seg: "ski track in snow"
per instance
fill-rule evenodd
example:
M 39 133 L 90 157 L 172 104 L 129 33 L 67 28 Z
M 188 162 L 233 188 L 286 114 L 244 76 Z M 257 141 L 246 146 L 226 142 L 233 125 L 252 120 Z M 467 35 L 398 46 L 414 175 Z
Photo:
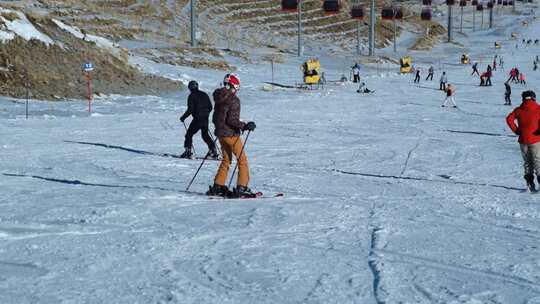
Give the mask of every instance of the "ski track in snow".
M 506 39 L 513 30 L 525 37 L 539 37 L 538 22 L 529 17 L 511 16 L 497 19 L 498 30 L 470 33 L 456 37 L 483 70 L 491 58 L 493 40 L 502 40 L 507 72 L 496 71 L 493 87 L 479 88 L 468 66 L 457 64 L 462 50 L 455 45 L 439 44 L 432 53 L 411 52 L 416 62 L 432 62 L 436 70 L 435 81 L 413 84 L 409 75 L 398 75 L 374 66 L 363 68 L 364 80 L 375 95 L 358 95 L 355 84 L 330 84 L 323 90 L 261 90 L 262 83 L 269 80 L 266 66 L 236 62 L 243 85 L 240 94 L 243 120 L 256 120 L 257 126 L 246 147 L 251 173 L 251 186 L 268 194 L 284 192 L 285 197 L 256 200 L 217 200 L 201 195 L 212 181 L 219 162 L 206 162 L 189 193 L 184 190 L 200 162 L 173 158 L 181 153 L 184 129 L 176 120 L 185 109 L 186 92 L 164 97 L 106 96 L 95 100 L 95 115 L 87 115 L 84 101 L 60 103 L 30 101 L 31 120 L 23 119 L 24 101 L 0 98 L 0 207 L 0 303 L 204 303 L 534 303 L 540 300 L 540 196 L 524 193 L 520 155 L 515 136 L 507 128 L 503 119 L 512 108 L 503 106 L 503 82 L 510 67 L 517 64 L 527 75 L 528 86 L 513 85 L 514 105 L 523 88 L 539 89 L 540 73 L 531 71 L 532 58 L 540 52 L 540 45 L 520 49 L 517 57 L 513 42 Z M 153 64 L 139 58 L 131 59 L 152 72 L 199 80 L 203 89 L 210 92 L 222 80 L 222 72 Z M 458 109 L 440 108 L 444 94 L 438 90 L 437 77 L 442 69 L 448 71 L 450 83 L 455 84 Z M 275 65 L 276 79 L 286 84 L 295 83 L 300 60 L 290 57 L 286 63 Z M 330 79 L 348 73 L 342 59 L 321 54 L 322 64 Z M 198 134 L 193 139 L 197 152 L 206 150 Z M 521 20 L 530 20 L 529 28 L 520 27 Z M 392 56 L 391 47 L 379 53 Z

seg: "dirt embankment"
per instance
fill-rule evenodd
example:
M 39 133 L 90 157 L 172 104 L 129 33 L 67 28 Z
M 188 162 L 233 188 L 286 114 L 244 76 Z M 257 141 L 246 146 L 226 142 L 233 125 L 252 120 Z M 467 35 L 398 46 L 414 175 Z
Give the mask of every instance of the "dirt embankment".
M 92 74 L 95 93 L 108 94 L 128 94 L 138 95 L 162 93 L 166 91 L 179 90 L 182 84 L 168 79 L 144 74 L 127 63 L 127 52 L 119 48 L 109 49 L 98 46 L 96 42 L 78 38 L 71 33 L 61 28 L 49 18 L 27 15 L 28 19 L 37 30 L 51 38 L 55 44 L 47 44 L 42 41 L 35 39 L 26 40 L 18 36 L 10 40 L 0 41 L 0 95 L 6 95 L 16 97 L 24 97 L 26 93 L 25 85 L 27 84 L 33 98 L 42 99 L 85 98 L 87 94 L 86 80 L 82 69 L 84 62 L 92 62 L 95 68 Z M 4 16 L 14 19 L 16 16 Z M 0 28 L 4 25 L 0 19 Z

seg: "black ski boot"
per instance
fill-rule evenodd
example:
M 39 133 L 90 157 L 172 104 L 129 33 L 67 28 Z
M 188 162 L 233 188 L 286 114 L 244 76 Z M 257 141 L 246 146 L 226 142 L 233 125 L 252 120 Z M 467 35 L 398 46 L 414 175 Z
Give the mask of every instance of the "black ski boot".
M 243 186 L 237 186 L 234 190 L 232 194 L 232 197 L 235 198 L 253 198 L 257 197 L 257 194 L 253 192 L 250 188 Z
M 191 148 L 185 148 L 185 150 L 180 156 L 180 158 L 192 159 L 193 157 L 193 153 Z
M 213 186 L 209 186 L 209 190 L 206 193 L 206 195 L 211 196 L 221 196 L 225 197 L 230 195 L 230 192 L 226 186 L 222 185 L 214 184 Z
M 534 181 L 534 175 L 530 174 L 527 174 L 523 176 L 526 181 L 528 189 L 531 192 L 537 192 Z
M 216 160 L 219 159 L 219 155 L 215 148 L 213 149 L 212 149 L 208 152 L 207 157 L 208 159 L 212 159 Z

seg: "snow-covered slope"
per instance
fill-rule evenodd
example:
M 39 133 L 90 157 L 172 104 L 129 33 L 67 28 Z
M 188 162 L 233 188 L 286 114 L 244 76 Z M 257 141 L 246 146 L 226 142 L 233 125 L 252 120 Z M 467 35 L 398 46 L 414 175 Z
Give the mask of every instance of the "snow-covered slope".
M 524 192 L 519 147 L 503 120 L 512 107 L 503 106 L 503 82 L 510 67 L 517 66 L 527 75 L 528 85 L 513 85 L 513 105 L 518 104 L 520 92 L 527 88 L 540 92 L 540 71 L 532 72 L 532 58 L 540 52 L 540 46 L 522 46 L 521 38 L 540 38 L 539 23 L 530 16 L 498 19 L 498 28 L 458 39 L 483 70 L 496 52 L 505 59 L 504 69 L 496 69 L 492 87 L 477 87 L 478 79 L 470 75 L 470 66 L 457 64 L 462 50 L 454 45 L 440 45 L 434 53 L 412 53 L 423 69 L 434 63 L 437 79 L 443 69 L 456 87 L 457 109 L 439 107 L 444 97 L 435 81 L 413 85 L 411 77 L 375 66 L 362 69 L 363 79 L 376 94 L 359 96 L 353 83 L 327 85 L 323 90 L 303 91 L 279 89 L 269 92 L 261 90 L 263 81 L 270 81 L 270 67 L 238 62 L 241 83 L 242 119 L 256 121 L 258 126 L 246 145 L 252 174 L 251 186 L 266 193 L 285 192 L 284 198 L 246 201 L 222 201 L 183 192 L 200 162 L 163 157 L 159 153 L 181 153 L 184 130 L 176 119 L 185 109 L 186 92 L 168 98 L 111 96 L 96 100 L 94 115 L 87 116 L 85 103 L 30 102 L 30 120 L 24 120 L 24 104 L 19 100 L 0 99 L 0 303 L 514 303 L 540 303 L 540 197 Z M 203 90 L 212 91 L 224 76 L 222 72 L 152 64 L 142 59 L 132 59 L 149 71 L 199 80 Z M 299 60 L 293 59 L 275 66 L 276 79 L 287 84 L 298 80 Z M 205 163 L 191 190 L 203 192 L 212 181 L 218 162 Z M 347 72 L 342 59 L 320 56 L 329 81 Z M 204 143 L 196 136 L 195 147 L 198 155 L 205 153 Z M 501 50 L 491 49 L 495 39 L 504 42 Z M 508 40 L 512 31 L 521 33 L 518 41 Z M 527 28 L 521 26 L 522 19 L 530 22 Z

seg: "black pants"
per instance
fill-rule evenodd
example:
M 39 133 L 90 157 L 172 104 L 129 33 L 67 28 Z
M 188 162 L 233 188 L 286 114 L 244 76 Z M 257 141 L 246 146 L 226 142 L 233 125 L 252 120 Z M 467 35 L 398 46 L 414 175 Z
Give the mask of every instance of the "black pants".
M 446 83 L 444 82 L 440 82 L 440 90 L 444 90 L 442 91 L 446 90 Z
M 420 80 L 420 77 L 421 76 L 417 75 L 416 74 L 414 82 L 416 83 L 417 81 L 419 84 Z
M 505 104 L 510 105 L 511 105 L 511 99 L 509 94 L 505 94 Z
M 360 80 L 360 76 L 358 75 L 353 75 L 353 81 L 354 83 L 358 83 Z
M 492 86 L 491 77 L 488 77 L 487 76 L 486 81 L 485 85 L 488 86 Z
M 427 77 L 426 78 L 426 82 L 429 78 L 429 80 L 433 80 L 433 73 L 429 73 Z
M 214 150 L 215 146 L 209 134 L 208 124 L 208 120 L 194 119 L 190 124 L 186 133 L 185 138 L 184 144 L 184 148 L 192 148 L 192 138 L 200 129 L 202 138 L 208 146 L 209 150 Z

